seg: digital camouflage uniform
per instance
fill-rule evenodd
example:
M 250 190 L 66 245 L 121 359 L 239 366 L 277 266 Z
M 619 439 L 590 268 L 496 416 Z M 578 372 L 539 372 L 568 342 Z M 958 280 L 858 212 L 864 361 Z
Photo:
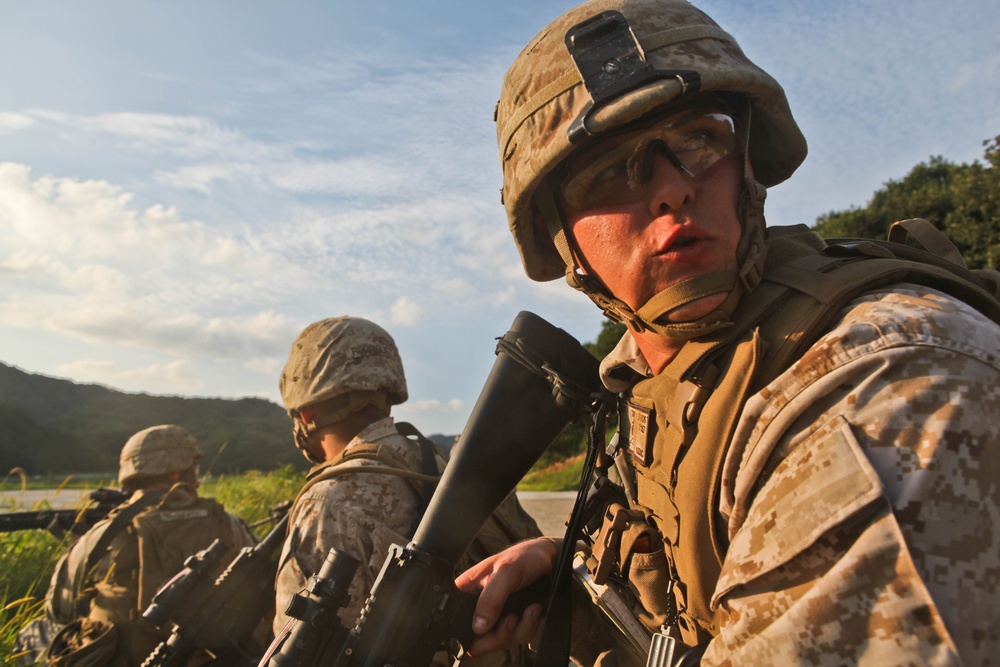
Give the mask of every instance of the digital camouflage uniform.
M 288 599 L 307 588 L 308 578 L 319 571 L 331 547 L 345 551 L 361 561 L 349 588 L 350 601 L 338 614 L 344 626 L 353 627 L 393 544 L 407 545 L 421 520 L 423 503 L 412 483 L 397 475 L 360 472 L 344 474 L 312 484 L 298 497 L 290 514 L 289 533 L 281 554 L 276 582 L 277 613 L 274 622 L 274 633 L 278 634 L 289 619 L 284 612 Z M 421 471 L 421 453 L 416 443 L 400 434 L 391 417 L 370 424 L 348 444 L 341 456 L 317 468 L 385 467 L 386 463 L 364 455 L 342 462 L 362 450 L 378 447 L 378 455 L 412 471 Z M 528 651 L 520 646 L 474 659 L 463 659 L 462 664 L 472 667 L 515 667 L 527 664 Z M 540 536 L 537 526 L 515 501 L 504 505 L 509 528 L 521 533 L 520 538 Z M 452 661 L 443 650 L 432 663 L 437 667 L 451 666 Z M 482 549 L 485 545 L 478 542 L 470 550 Z M 476 554 L 479 559 L 489 554 Z
M 361 564 L 350 586 L 350 602 L 339 614 L 344 625 L 353 626 L 392 544 L 407 544 L 421 518 L 420 501 L 412 484 L 399 476 L 360 473 L 344 475 L 317 483 L 300 496 L 290 514 L 289 535 L 282 550 L 276 582 L 277 607 L 274 628 L 276 635 L 289 619 L 284 612 L 288 599 L 306 588 L 308 578 L 319 571 L 331 547 L 336 547 L 359 559 Z M 391 418 L 385 418 L 372 424 L 359 433 L 345 449 L 345 455 L 360 446 L 379 445 L 390 450 L 397 457 L 410 463 L 413 470 L 420 470 L 420 454 L 414 443 L 399 434 Z M 386 465 L 370 459 L 356 459 L 343 463 L 347 467 Z
M 746 402 L 726 456 L 721 480 L 721 513 L 727 523 L 729 544 L 712 601 L 724 620 L 702 660 L 703 665 L 1000 664 L 1000 597 L 996 593 L 1000 570 L 1000 451 L 995 420 L 1000 413 L 1000 329 L 969 306 L 932 289 L 906 284 L 865 294 L 851 302 L 834 325 L 796 363 Z M 639 374 L 649 371 L 628 335 L 603 365 L 606 370 L 626 361 Z M 628 389 L 604 374 L 610 389 Z

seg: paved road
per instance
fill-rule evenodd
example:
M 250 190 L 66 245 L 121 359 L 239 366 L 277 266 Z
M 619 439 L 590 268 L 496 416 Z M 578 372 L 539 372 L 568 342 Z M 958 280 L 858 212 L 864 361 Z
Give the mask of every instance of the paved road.
M 56 509 L 73 508 L 79 507 L 90 491 L 77 489 L 65 489 L 61 490 L 47 489 L 48 490 L 0 491 L 0 511 L 7 512 L 33 510 L 43 501 L 48 501 L 48 508 Z
M 533 516 L 544 534 L 551 536 L 561 536 L 565 533 L 566 522 L 571 511 L 576 497 L 576 491 L 567 492 L 518 492 L 518 498 L 525 510 Z
M 520 492 L 518 497 L 524 507 L 537 521 L 544 534 L 561 537 L 565 529 L 565 523 L 572 507 L 577 492 Z M 78 507 L 88 492 L 75 489 L 65 489 L 58 491 L 57 490 L 0 491 L 0 512 L 24 511 L 32 509 L 46 499 L 50 507 L 56 509 Z

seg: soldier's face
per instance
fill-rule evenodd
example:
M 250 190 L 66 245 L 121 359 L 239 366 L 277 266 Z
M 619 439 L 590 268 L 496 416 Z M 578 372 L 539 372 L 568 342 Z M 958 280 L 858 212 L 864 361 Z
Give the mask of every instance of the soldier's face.
M 597 276 L 614 295 L 636 311 L 656 294 L 678 282 L 712 272 L 736 269 L 736 251 L 741 231 L 737 208 L 742 179 L 739 156 L 730 150 L 716 151 L 706 169 L 687 169 L 686 160 L 666 151 L 652 149 L 646 153 L 643 183 L 624 195 L 599 198 L 566 196 L 566 186 L 561 193 L 561 206 L 583 270 Z M 726 297 L 721 293 L 700 300 L 669 314 L 668 318 L 675 321 L 694 320 L 714 310 Z M 587 170 L 588 164 L 575 165 L 576 170 Z M 591 151 L 585 151 L 580 159 L 586 160 Z M 634 141 L 626 134 L 621 139 L 626 142 Z M 615 150 L 612 142 L 605 150 Z M 582 204 L 577 207 L 569 198 Z

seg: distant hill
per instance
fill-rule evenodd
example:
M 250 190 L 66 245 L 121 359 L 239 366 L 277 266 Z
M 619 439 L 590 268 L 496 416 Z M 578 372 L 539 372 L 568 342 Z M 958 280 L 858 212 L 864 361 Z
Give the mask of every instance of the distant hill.
M 309 464 L 292 445 L 290 423 L 282 408 L 273 402 L 255 398 L 237 399 L 189 398 L 126 393 L 95 384 L 86 384 L 30 373 L 0 362 L 0 475 L 19 465 L 30 474 L 96 472 L 116 472 L 120 449 L 133 433 L 153 425 L 173 423 L 188 429 L 197 439 L 204 455 L 202 469 L 216 474 L 254 469 L 269 470 L 288 463 L 304 469 Z
M 179 424 L 196 436 L 203 453 L 202 471 L 216 474 L 241 472 L 252 469 L 268 471 L 289 463 L 303 470 L 310 465 L 293 445 L 290 422 L 282 407 L 270 401 L 256 398 L 231 399 L 182 397 L 127 393 L 94 384 L 85 384 L 28 372 L 0 362 L 0 476 L 15 467 L 21 467 L 29 474 L 110 473 L 117 471 L 119 451 L 133 433 L 150 426 L 167 423 Z M 446 450 L 454 443 L 456 436 L 428 435 Z

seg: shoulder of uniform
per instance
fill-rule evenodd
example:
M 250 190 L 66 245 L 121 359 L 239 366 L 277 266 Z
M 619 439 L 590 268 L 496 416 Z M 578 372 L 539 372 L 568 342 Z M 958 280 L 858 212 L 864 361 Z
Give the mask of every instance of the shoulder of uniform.
M 830 331 L 849 329 L 856 331 L 866 329 L 883 341 L 979 349 L 991 355 L 1000 354 L 1000 327 L 970 305 L 952 296 L 932 288 L 908 283 L 901 283 L 889 287 L 864 293 L 847 304 Z

